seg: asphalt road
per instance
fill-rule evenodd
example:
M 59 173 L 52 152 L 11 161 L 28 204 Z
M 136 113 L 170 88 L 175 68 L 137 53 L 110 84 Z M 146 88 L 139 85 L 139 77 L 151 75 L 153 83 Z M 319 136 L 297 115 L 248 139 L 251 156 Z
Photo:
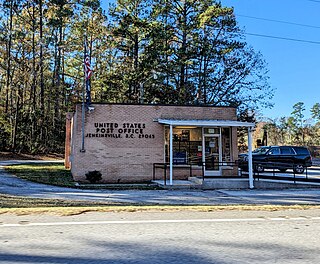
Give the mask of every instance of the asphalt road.
M 67 263 L 71 264 L 75 263 L 142 264 L 162 264 L 166 263 L 175 264 L 208 264 L 277 263 L 281 264 L 300 263 L 320 263 L 320 239 L 318 235 L 320 231 L 320 210 L 309 210 L 299 211 L 291 210 L 289 211 L 263 212 L 248 211 L 192 212 L 150 212 L 128 213 L 90 213 L 78 216 L 64 217 L 48 215 L 32 216 L 24 216 L 0 215 L 0 263 Z
M 19 216 L 8 214 L 0 215 L 0 263 L 12 264 L 19 263 L 67 263 L 150 264 L 177 263 L 190 264 L 273 263 L 320 263 L 320 239 L 318 235 L 320 230 L 320 209 L 309 210 L 257 211 L 225 211 L 203 212 L 181 211 L 177 212 L 93 213 L 65 217 L 54 215 L 29 215 Z M 312 204 L 320 204 L 320 189 L 254 190 L 220 190 L 210 191 L 166 190 L 155 191 L 127 190 L 120 191 L 106 190 L 82 190 L 56 187 L 28 182 L 8 174 L 0 168 L 0 193 L 42 198 L 59 198 L 63 199 L 153 204 Z

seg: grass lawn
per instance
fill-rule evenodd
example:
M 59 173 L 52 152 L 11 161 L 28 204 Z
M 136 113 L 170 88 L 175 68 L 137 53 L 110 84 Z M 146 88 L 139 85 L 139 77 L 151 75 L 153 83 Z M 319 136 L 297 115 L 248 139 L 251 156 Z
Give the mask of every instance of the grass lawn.
M 19 196 L 15 196 L 3 194 L 0 194 L 0 208 L 28 208 L 51 207 L 91 207 L 111 205 L 122 205 L 119 203 L 111 203 L 80 201 L 76 201 L 57 199 L 46 199 L 34 198 Z
M 3 194 L 0 194 L 0 215 L 8 213 L 11 214 L 22 215 L 50 213 L 55 214 L 67 216 L 72 215 L 76 215 L 89 212 L 119 212 L 123 211 L 130 212 L 134 212 L 144 210 L 152 210 L 153 207 L 123 203 L 109 202 L 99 202 L 77 201 L 66 200 L 56 199 L 43 199 L 19 196 L 15 196 Z
M 80 186 L 75 184 L 72 177 L 70 170 L 65 169 L 63 163 L 58 163 L 35 163 L 15 165 L 10 165 L 4 167 L 7 172 L 17 176 L 19 178 L 35 182 L 64 187 L 74 187 L 86 189 L 114 189 L 118 190 L 125 189 L 145 189 L 147 190 L 162 189 L 147 182 L 138 184 L 123 184 L 115 185 L 111 184 L 107 185 L 92 184 L 88 184 Z
M 20 178 L 35 182 L 66 187 L 74 187 L 75 185 L 70 171 L 65 169 L 63 163 L 52 163 L 40 164 L 35 163 L 31 164 L 15 165 L 6 166 L 5 169 L 8 172 L 15 175 Z

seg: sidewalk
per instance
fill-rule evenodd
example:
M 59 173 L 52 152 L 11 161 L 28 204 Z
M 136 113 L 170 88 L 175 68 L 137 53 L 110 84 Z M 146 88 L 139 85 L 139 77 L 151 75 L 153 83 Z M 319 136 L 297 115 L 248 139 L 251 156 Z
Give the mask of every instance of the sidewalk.
M 112 202 L 117 202 L 152 205 L 223 205 L 260 205 L 264 204 L 269 205 L 293 205 L 297 204 L 320 205 L 320 189 L 295 189 L 273 190 L 210 190 L 206 191 L 200 190 L 85 190 L 52 186 L 27 181 L 18 178 L 5 172 L 3 168 L 4 165 L 31 162 L 40 162 L 38 161 L 0 161 L 0 193 L 5 194 L 38 198 L 97 201 Z

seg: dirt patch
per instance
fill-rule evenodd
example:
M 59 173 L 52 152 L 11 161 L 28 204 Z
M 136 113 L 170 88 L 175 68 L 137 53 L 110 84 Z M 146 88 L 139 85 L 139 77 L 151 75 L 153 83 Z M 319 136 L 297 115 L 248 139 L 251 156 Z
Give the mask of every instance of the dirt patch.
M 32 205 L 29 204 L 24 207 L 15 205 L 13 206 L 0 208 L 0 214 L 30 215 L 35 214 L 52 214 L 64 216 L 70 216 L 96 212 L 112 212 L 116 213 L 121 212 L 174 212 L 181 211 L 204 212 L 233 211 L 267 211 L 300 210 L 312 210 L 319 209 L 319 206 L 307 205 L 277 206 L 279 205 L 200 205 L 187 206 L 171 205 L 155 205 L 133 204 L 130 205 L 126 203 L 121 204 L 95 203 L 86 203 L 84 207 L 80 204 L 85 202 L 78 201 L 72 201 L 52 200 L 52 202 L 56 202 L 56 204 L 43 204 L 43 202 L 49 203 L 49 199 L 34 199 L 33 197 Z M 37 200 L 39 200 L 40 204 L 37 204 Z
M 54 154 L 56 153 L 48 154 L 44 154 L 36 155 L 20 153 L 4 152 L 0 152 L 0 161 L 9 160 L 60 160 L 64 158 L 64 155 L 62 154 Z

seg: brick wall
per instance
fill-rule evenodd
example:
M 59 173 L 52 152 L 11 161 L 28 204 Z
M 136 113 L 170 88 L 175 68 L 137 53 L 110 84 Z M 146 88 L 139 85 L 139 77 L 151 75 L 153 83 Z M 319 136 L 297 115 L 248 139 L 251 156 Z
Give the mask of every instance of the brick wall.
M 94 104 L 94 111 L 85 113 L 85 135 L 84 146 L 85 152 L 79 152 L 82 146 L 81 123 L 81 105 L 77 105 L 76 112 L 73 119 L 71 169 L 74 179 L 81 182 L 86 181 L 85 172 L 97 170 L 101 172 L 103 178 L 102 182 L 107 183 L 114 183 L 137 182 L 148 181 L 152 179 L 153 163 L 160 163 L 164 162 L 164 127 L 154 121 L 159 118 L 168 119 L 229 120 L 236 120 L 236 112 L 235 108 L 211 107 L 176 106 L 142 105 L 104 104 Z

